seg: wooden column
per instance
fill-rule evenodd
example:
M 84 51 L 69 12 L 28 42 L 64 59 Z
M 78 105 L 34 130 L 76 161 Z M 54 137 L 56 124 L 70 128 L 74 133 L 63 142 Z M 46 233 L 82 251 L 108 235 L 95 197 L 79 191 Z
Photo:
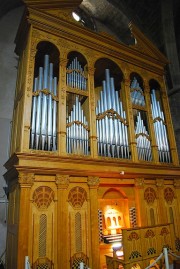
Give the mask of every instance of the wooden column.
M 126 110 L 128 122 L 129 138 L 129 143 L 131 151 L 131 157 L 133 161 L 138 161 L 137 149 L 136 145 L 137 145 L 135 138 L 135 131 L 133 115 L 132 105 L 131 101 L 130 90 L 130 75 L 129 71 L 124 73 L 124 94 L 125 98 L 124 98 L 127 108 Z
M 67 189 L 69 185 L 69 175 L 56 175 L 57 193 L 57 259 L 58 269 L 69 269 L 69 264 L 68 253 L 69 249 L 68 234 L 68 218 L 67 197 Z
M 164 111 L 166 124 L 168 136 L 169 143 L 171 156 L 172 158 L 172 163 L 177 166 L 179 166 L 179 161 L 176 144 L 175 138 L 174 131 L 172 127 L 173 126 L 171 116 L 169 104 L 167 95 L 165 87 L 165 83 L 163 84 L 162 82 L 161 87 L 161 92 L 162 100 Z
M 177 199 L 176 214 L 174 221 L 174 225 L 176 225 L 175 229 L 176 233 L 176 235 L 180 240 L 180 224 L 179 220 L 180 212 L 180 179 L 176 179 L 174 180 L 175 194 L 175 198 Z
M 29 232 L 30 218 L 29 220 L 30 212 L 30 191 L 32 186 L 34 182 L 34 174 L 28 173 L 19 173 L 18 180 L 20 188 L 19 203 L 19 215 L 18 236 L 18 242 L 17 249 L 18 247 L 17 267 L 19 269 L 24 269 L 25 257 L 25 256 L 29 256 L 28 250 Z
M 66 53 L 63 53 L 64 58 L 60 58 L 60 62 L 59 81 L 59 86 L 58 93 L 59 97 L 58 116 L 58 150 L 61 156 L 62 155 L 66 155 L 66 70 L 67 62 Z
M 157 211 L 158 209 L 158 224 L 163 224 L 168 222 L 168 220 L 165 206 L 164 203 L 165 205 L 164 194 L 164 179 L 158 179 L 160 178 L 156 179 L 156 182 L 158 198 L 157 202 L 158 206 Z
M 91 230 L 91 247 L 92 259 L 92 263 L 91 268 L 95 269 L 99 269 L 100 267 L 100 259 L 99 240 L 99 234 L 98 215 L 98 192 L 97 192 L 99 185 L 99 179 L 100 178 L 91 176 L 89 177 L 88 178 L 87 183 L 89 187 L 90 206 L 90 210 Z
M 135 178 L 135 198 L 137 210 L 137 215 L 138 221 L 137 225 L 140 226 L 147 226 L 148 224 L 148 218 L 146 214 L 146 211 L 144 199 L 144 178 Z
M 94 84 L 94 74 L 95 70 L 94 67 L 90 66 L 88 68 L 88 83 L 89 95 L 89 99 L 90 117 L 90 127 L 91 125 L 90 134 L 90 143 L 91 155 L 92 157 L 96 157 L 98 156 L 97 147 L 97 138 L 96 121 L 95 105 L 95 101 Z

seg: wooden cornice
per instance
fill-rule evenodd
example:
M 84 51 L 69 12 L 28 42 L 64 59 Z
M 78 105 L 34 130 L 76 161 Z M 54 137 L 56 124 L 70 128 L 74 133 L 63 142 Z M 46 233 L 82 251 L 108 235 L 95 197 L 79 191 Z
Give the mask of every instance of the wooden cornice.
M 54 9 L 63 9 L 67 8 L 68 9 L 72 9 L 76 8 L 81 4 L 82 0 L 23 0 L 24 3 L 29 7 L 33 7 L 39 9 L 49 10 Z

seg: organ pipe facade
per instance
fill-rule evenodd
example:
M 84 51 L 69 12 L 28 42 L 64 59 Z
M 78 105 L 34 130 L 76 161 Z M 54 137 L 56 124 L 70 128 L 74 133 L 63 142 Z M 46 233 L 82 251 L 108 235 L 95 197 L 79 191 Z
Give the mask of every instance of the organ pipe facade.
M 89 268 L 97 269 L 112 266 L 112 262 L 106 262 L 106 256 L 113 253 L 113 242 L 117 241 L 123 244 L 125 269 L 130 269 L 136 260 L 132 253 L 140 253 L 144 268 L 148 266 L 148 262 L 157 251 L 146 257 L 140 252 L 141 246 L 128 254 L 124 252 L 139 245 L 124 239 L 132 228 L 134 235 L 141 232 L 142 226 L 147 226 L 155 232 L 155 226 L 164 225 L 173 221 L 175 235 L 170 241 L 180 238 L 179 211 L 179 186 L 180 170 L 164 77 L 164 70 L 167 60 L 141 32 L 132 23 L 128 26 L 136 42 L 131 46 L 117 42 L 111 35 L 92 31 L 73 19 L 72 13 L 82 1 L 69 1 L 24 0 L 26 7 L 16 38 L 16 52 L 19 57 L 19 65 L 15 95 L 10 158 L 5 165 L 6 171 L 5 176 L 9 189 L 9 213 L 7 239 L 7 269 L 24 269 L 24 258 L 28 255 L 32 268 L 51 268 L 58 269 L 79 268 L 81 261 Z M 147 245 L 148 236 L 140 235 L 144 249 L 151 241 Z

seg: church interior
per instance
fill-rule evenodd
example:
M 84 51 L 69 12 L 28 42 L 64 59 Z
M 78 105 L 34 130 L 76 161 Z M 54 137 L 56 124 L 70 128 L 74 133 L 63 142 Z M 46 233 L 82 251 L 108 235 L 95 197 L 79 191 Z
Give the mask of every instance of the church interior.
M 27 256 L 32 269 L 89 269 L 145 269 L 161 254 L 164 248 L 168 249 L 170 263 L 176 269 L 180 252 L 180 122 L 179 118 L 180 96 L 180 36 L 178 14 L 180 10 L 179 0 L 144 0 L 140 1 L 128 0 L 22 0 L 1 0 L 0 5 L 0 70 L 1 74 L 0 93 L 0 136 L 1 140 L 0 195 L 0 265 L 7 269 L 24 269 Z M 163 257 L 156 265 L 159 269 L 165 268 Z

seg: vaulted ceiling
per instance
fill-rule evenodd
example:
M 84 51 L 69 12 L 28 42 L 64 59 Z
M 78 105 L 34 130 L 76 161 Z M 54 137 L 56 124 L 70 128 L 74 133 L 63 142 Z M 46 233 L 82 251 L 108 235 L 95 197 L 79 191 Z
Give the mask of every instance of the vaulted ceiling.
M 128 22 L 133 21 L 145 34 L 149 38 L 161 49 L 163 48 L 162 28 L 161 17 L 161 6 L 164 1 L 172 1 L 174 9 L 174 22 L 178 31 L 180 22 L 179 24 L 178 16 L 180 9 L 180 1 L 178 0 L 119 0 L 84 0 L 80 6 L 81 9 L 89 14 L 93 18 L 107 26 L 111 30 L 122 40 L 126 43 L 130 42 L 129 37 Z M 0 18 L 5 15 L 8 11 L 19 6 L 24 4 L 21 0 L 0 0 Z

